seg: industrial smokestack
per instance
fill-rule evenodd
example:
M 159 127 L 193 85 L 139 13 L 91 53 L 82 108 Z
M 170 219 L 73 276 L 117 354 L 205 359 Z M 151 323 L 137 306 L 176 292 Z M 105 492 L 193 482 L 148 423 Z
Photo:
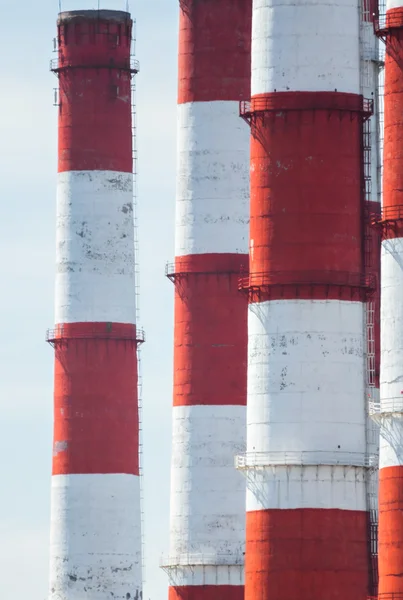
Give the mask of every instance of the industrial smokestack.
M 243 450 L 245 441 L 247 314 L 247 299 L 237 291 L 241 267 L 247 268 L 249 168 L 249 136 L 239 118 L 239 100 L 248 97 L 250 85 L 250 50 L 251 0 L 182 0 L 180 7 L 178 129 L 178 168 L 176 214 L 176 260 L 166 273 L 175 283 L 175 303 L 173 437 L 170 522 L 171 526 L 170 553 L 162 565 L 170 577 L 169 600 L 243 600 L 243 565 L 245 509 L 245 480 L 234 468 L 234 455 Z
M 372 226 L 373 221 L 380 218 L 381 208 L 381 177 L 380 134 L 382 123 L 382 99 L 379 93 L 380 46 L 374 28 L 374 21 L 378 14 L 377 2 L 373 0 L 362 0 L 361 7 L 360 40 L 361 70 L 361 93 L 366 98 L 371 98 L 374 103 L 373 115 L 363 123 L 363 166 L 365 205 L 365 223 L 364 258 L 366 274 L 374 281 L 374 291 L 366 305 L 366 329 L 367 341 L 366 348 L 367 366 L 366 373 L 367 395 L 367 453 L 374 457 L 374 468 L 368 471 L 367 482 L 368 542 L 370 566 L 369 595 L 376 596 L 378 589 L 378 556 L 377 552 L 378 530 L 378 471 L 375 456 L 379 456 L 379 424 L 371 415 L 379 405 L 380 343 L 380 266 L 381 238 L 379 228 Z
M 51 64 L 59 79 L 59 150 L 57 204 L 57 252 L 55 329 L 49 332 L 48 339 L 55 349 L 54 435 L 51 516 L 50 599 L 124 600 L 141 598 L 141 548 L 137 384 L 137 346 L 143 337 L 136 329 L 131 106 L 131 78 L 137 71 L 137 63 L 131 59 L 132 19 L 126 11 L 86 11 L 61 12 L 58 22 L 58 59 Z
M 379 37 L 386 43 L 385 66 L 383 176 L 383 206 L 380 227 L 382 234 L 381 271 L 381 364 L 380 387 L 380 413 L 378 417 L 380 422 L 379 505 L 379 598 L 403 598 L 402 564 L 403 560 L 403 379 L 403 313 L 402 300 L 403 278 L 402 266 L 403 252 L 403 170 L 402 147 L 403 123 L 403 82 L 402 71 L 403 49 L 403 2 L 390 0 L 386 4 L 386 16 L 382 14 L 376 24 Z
M 362 182 L 362 146 L 363 122 L 370 112 L 360 93 L 359 11 L 354 0 L 336 6 L 331 4 L 283 3 L 254 1 L 252 24 L 252 100 L 240 106 L 243 116 L 251 125 L 251 179 L 250 276 L 244 287 L 249 299 L 247 454 L 238 458 L 238 466 L 247 470 L 247 495 L 245 600 L 278 600 L 323 598 L 351 600 L 367 596 L 369 575 L 366 484 L 368 465 L 366 430 L 365 350 L 364 305 L 368 293 L 364 256 L 364 198 Z

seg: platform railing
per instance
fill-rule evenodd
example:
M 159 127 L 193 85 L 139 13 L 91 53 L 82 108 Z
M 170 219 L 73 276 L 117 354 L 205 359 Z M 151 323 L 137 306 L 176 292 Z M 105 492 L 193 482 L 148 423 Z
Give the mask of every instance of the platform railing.
M 294 271 L 272 272 L 268 271 L 260 273 L 253 273 L 239 278 L 239 289 L 248 289 L 254 287 L 276 286 L 283 285 L 314 285 L 341 286 L 361 288 L 371 288 L 375 286 L 376 279 L 373 275 L 360 273 L 340 271 Z
M 360 112 L 364 115 L 369 116 L 373 114 L 374 106 L 374 102 L 372 99 L 362 98 L 361 103 L 357 103 L 357 97 L 352 97 L 351 99 L 346 97 L 344 106 L 341 102 L 339 95 L 323 95 L 317 106 L 311 106 L 308 102 L 305 104 L 301 101 L 300 105 L 295 105 L 295 101 L 292 105 L 287 106 L 288 96 L 284 97 L 284 103 L 278 101 L 282 96 L 283 92 L 278 92 L 262 97 L 258 97 L 247 100 L 240 101 L 239 106 L 239 115 L 243 118 L 247 118 L 256 113 L 282 110 L 283 111 L 291 110 L 293 111 L 316 110 L 334 110 Z
M 95 69 L 99 68 L 123 70 L 135 74 L 139 72 L 140 68 L 140 62 L 133 56 L 125 60 L 120 60 L 116 63 L 104 63 L 100 64 L 96 63 L 83 64 L 71 63 L 63 60 L 63 55 L 59 58 L 55 58 L 50 61 L 50 71 L 57 73 L 63 69 L 72 68 Z
M 84 339 L 91 340 L 95 339 L 112 340 L 120 340 L 135 341 L 138 343 L 145 343 L 145 333 L 143 329 L 138 329 L 134 326 L 127 328 L 118 327 L 114 329 L 113 324 L 110 328 L 106 323 L 105 328 L 101 330 L 100 326 L 94 327 L 89 326 L 76 331 L 72 327 L 62 325 L 53 329 L 48 329 L 46 333 L 46 341 L 51 344 L 60 343 L 64 341 L 79 339 Z
M 176 276 L 197 274 L 204 275 L 214 274 L 221 275 L 225 274 L 232 275 L 241 275 L 245 272 L 242 267 L 237 266 L 233 267 L 216 268 L 209 270 L 204 270 L 196 269 L 191 261 L 184 259 L 166 263 L 165 268 L 165 273 L 166 277 L 171 278 L 176 277 Z
M 275 465 L 280 466 L 335 466 L 356 467 L 377 468 L 378 464 L 378 456 L 366 453 L 319 451 L 270 451 L 266 452 L 248 452 L 235 457 L 235 467 L 240 470 L 245 469 L 263 467 Z
M 395 413 L 399 414 L 403 414 L 403 395 L 402 398 L 395 398 L 387 400 L 382 400 L 382 402 L 369 402 L 369 412 L 371 416 L 381 415 L 383 414 L 387 415 Z
M 164 569 L 168 569 L 180 567 L 195 566 L 242 566 L 244 563 L 244 558 L 243 554 L 219 553 L 183 553 L 179 554 L 171 554 L 163 555 L 160 560 L 160 567 Z
M 395 28 L 397 29 L 403 27 L 403 11 L 394 12 L 393 11 L 388 13 L 381 13 L 375 16 L 373 21 L 374 25 L 374 31 L 378 37 L 382 37 L 387 34 L 388 30 Z
M 384 207 L 381 212 L 381 220 L 383 221 L 394 220 L 398 220 L 403 219 L 403 205 L 396 205 L 398 206 L 394 206 Z

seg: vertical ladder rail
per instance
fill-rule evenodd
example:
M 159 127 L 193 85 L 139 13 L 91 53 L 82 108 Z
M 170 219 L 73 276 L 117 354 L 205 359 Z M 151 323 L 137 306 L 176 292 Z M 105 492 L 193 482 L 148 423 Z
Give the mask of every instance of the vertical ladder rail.
M 132 149 L 133 171 L 133 204 L 135 260 L 135 291 L 136 313 L 136 325 L 139 329 L 140 319 L 140 271 L 139 248 L 138 213 L 137 177 L 138 169 L 137 142 L 137 120 L 136 97 L 136 80 L 133 76 L 131 86 L 131 108 L 132 130 Z M 144 507 L 144 467 L 143 463 L 144 459 L 143 454 L 143 394 L 142 368 L 141 353 L 141 346 L 138 344 L 137 351 L 138 375 L 138 405 L 139 427 L 139 466 L 141 521 L 141 541 L 142 569 L 143 587 L 145 580 L 145 530 Z M 135 30 L 135 21 L 133 18 L 132 56 L 135 57 L 135 45 L 136 41 Z
M 375 338 L 375 303 L 371 301 L 366 303 L 367 319 L 367 385 L 369 400 L 371 402 L 375 401 L 374 393 L 376 380 L 375 348 L 376 343 Z
M 371 119 L 365 120 L 363 124 L 363 185 L 365 222 L 364 227 L 364 267 L 366 274 L 371 275 L 373 270 L 373 238 L 370 222 L 370 202 L 378 198 L 373 198 L 372 171 L 372 162 L 373 158 L 377 160 L 376 178 L 379 184 L 379 156 L 372 156 L 372 148 L 374 143 L 372 130 L 373 118 L 377 119 L 377 127 L 379 127 L 378 113 Z M 378 445 L 376 427 L 370 416 L 370 405 L 376 401 L 375 395 L 376 383 L 376 360 L 375 353 L 376 349 L 375 328 L 375 303 L 370 296 L 365 305 L 366 370 L 365 381 L 366 396 L 365 403 L 367 418 L 367 451 L 372 454 Z M 378 88 L 376 70 L 373 63 L 379 64 L 378 44 L 374 45 L 374 33 L 371 25 L 373 17 L 370 8 L 372 4 L 369 0 L 362 0 L 361 9 L 360 43 L 361 49 L 361 92 L 364 96 L 369 90 L 375 106 L 375 111 L 380 109 L 375 95 Z M 377 468 L 369 468 L 367 472 L 366 491 L 367 519 L 367 528 L 370 594 L 376 596 L 378 589 L 378 524 L 377 501 Z M 376 187 L 379 195 L 379 186 Z

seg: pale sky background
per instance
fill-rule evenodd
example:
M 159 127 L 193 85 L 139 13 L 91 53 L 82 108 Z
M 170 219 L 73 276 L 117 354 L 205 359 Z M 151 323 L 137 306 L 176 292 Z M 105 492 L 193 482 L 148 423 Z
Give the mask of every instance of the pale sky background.
M 53 351 L 44 341 L 46 329 L 52 326 L 54 318 L 55 204 L 57 149 L 57 110 L 53 105 L 53 90 L 58 81 L 49 71 L 59 0 L 0 0 L 0 208 L 0 473 L 0 600 L 46 600 L 48 590 L 48 556 L 52 431 Z M 138 190 L 141 287 L 141 322 L 148 336 L 142 352 L 144 427 L 146 581 L 143 600 L 166 600 L 168 579 L 159 567 L 160 556 L 168 548 L 173 326 L 173 286 L 164 276 L 165 263 L 173 257 L 176 147 L 176 109 L 178 0 L 130 0 L 130 9 L 137 22 L 137 55 L 142 69 L 137 78 L 138 141 L 139 163 Z M 62 0 L 62 10 L 97 8 L 97 0 Z M 126 9 L 126 0 L 100 0 L 101 8 Z

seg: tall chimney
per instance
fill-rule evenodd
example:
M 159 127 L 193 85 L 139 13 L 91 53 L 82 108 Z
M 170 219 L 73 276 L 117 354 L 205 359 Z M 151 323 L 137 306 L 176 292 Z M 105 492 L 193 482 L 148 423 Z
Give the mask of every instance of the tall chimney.
M 379 502 L 379 598 L 403 598 L 403 376 L 403 311 L 402 300 L 403 278 L 403 156 L 402 148 L 403 126 L 403 77 L 402 73 L 403 47 L 403 3 L 398 0 L 387 0 L 386 5 L 386 15 L 381 15 L 376 25 L 379 37 L 386 43 L 385 67 L 383 172 L 383 198 L 382 217 L 379 224 L 382 234 L 381 271 L 381 358 L 379 419 L 380 423 Z
M 377 457 L 379 453 L 379 426 L 378 419 L 373 417 L 373 412 L 379 408 L 380 342 L 380 269 L 381 237 L 379 229 L 371 224 L 380 218 L 381 210 L 381 159 L 380 136 L 382 124 L 382 98 L 379 88 L 379 78 L 381 63 L 381 48 L 375 32 L 374 24 L 378 17 L 378 0 L 361 0 L 360 45 L 360 56 L 361 92 L 365 98 L 371 99 L 375 105 L 372 116 L 363 122 L 363 183 L 365 203 L 365 227 L 364 254 L 365 272 L 373 280 L 374 292 L 368 299 L 366 306 L 366 332 L 367 340 L 366 347 L 367 367 L 366 371 L 367 399 L 367 452 L 373 459 L 373 468 L 368 471 L 367 482 L 368 550 L 370 565 L 369 596 L 376 596 L 378 589 L 378 480 Z
M 51 64 L 59 79 L 59 148 L 57 202 L 57 252 L 55 314 L 55 328 L 48 332 L 48 340 L 55 348 L 54 431 L 51 514 L 50 600 L 119 600 L 140 599 L 142 590 L 137 385 L 137 346 L 144 339 L 136 327 L 131 100 L 131 79 L 138 69 L 136 61 L 131 60 L 132 20 L 127 12 L 85 10 L 61 13 L 57 22 L 58 59 Z
M 247 471 L 247 494 L 245 600 L 311 600 L 315 598 L 354 600 L 367 598 L 369 577 L 366 487 L 368 464 L 366 432 L 365 347 L 364 307 L 368 292 L 364 260 L 363 123 L 370 111 L 360 92 L 360 67 L 359 12 L 355 1 L 347 0 L 340 5 L 325 3 L 279 3 L 272 0 L 255 0 L 252 21 L 252 100 L 241 105 L 242 114 L 251 126 L 250 278 L 244 283 L 249 302 L 247 432 L 247 454 L 238 458 L 238 466 Z
M 250 52 L 251 0 L 182 0 L 180 4 L 178 125 L 178 161 L 176 219 L 176 257 L 174 265 L 169 265 L 167 274 L 175 285 L 173 436 L 170 521 L 171 525 L 170 553 L 162 565 L 170 577 L 169 600 L 243 600 L 243 561 L 245 526 L 245 479 L 234 469 L 234 455 L 243 450 L 245 442 L 247 327 L 247 300 L 238 290 L 238 280 L 242 267 L 247 269 L 248 254 L 249 135 L 239 116 L 239 100 L 248 97 L 250 85 Z

